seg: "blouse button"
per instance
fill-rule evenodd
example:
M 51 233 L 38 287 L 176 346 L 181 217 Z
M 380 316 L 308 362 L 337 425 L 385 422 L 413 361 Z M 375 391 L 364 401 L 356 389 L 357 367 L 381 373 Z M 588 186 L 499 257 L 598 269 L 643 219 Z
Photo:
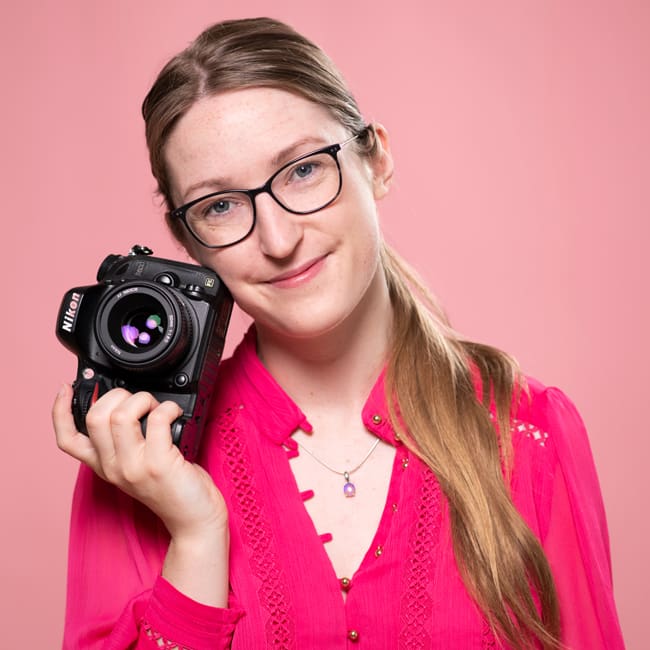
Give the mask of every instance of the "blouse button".
M 409 464 L 409 460 L 408 458 L 404 458 L 402 461 L 402 465 L 403 469 L 405 469 L 407 468 Z
M 359 634 L 357 630 L 349 630 L 348 635 L 348 639 L 352 642 L 356 643 L 359 639 Z
M 372 420 L 374 424 L 379 424 L 382 422 L 382 418 L 381 415 L 377 414 L 376 414 L 372 416 Z
M 383 547 L 380 545 L 379 544 L 376 548 L 374 553 L 377 558 L 381 556 L 383 553 Z
M 346 592 L 349 591 L 349 590 L 351 586 L 351 582 L 350 578 L 346 577 L 342 577 L 344 578 L 341 578 L 339 582 L 340 582 L 341 589 Z

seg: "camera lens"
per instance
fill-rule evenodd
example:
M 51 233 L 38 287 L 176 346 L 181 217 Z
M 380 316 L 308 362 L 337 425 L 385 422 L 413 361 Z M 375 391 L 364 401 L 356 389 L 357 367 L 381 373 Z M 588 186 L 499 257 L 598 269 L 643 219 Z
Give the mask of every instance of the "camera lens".
M 153 284 L 144 283 L 126 283 L 107 296 L 98 309 L 97 328 L 97 338 L 104 351 L 119 365 L 132 369 L 149 370 L 163 366 L 170 366 L 186 353 L 191 338 L 192 322 L 188 307 L 182 297 Z

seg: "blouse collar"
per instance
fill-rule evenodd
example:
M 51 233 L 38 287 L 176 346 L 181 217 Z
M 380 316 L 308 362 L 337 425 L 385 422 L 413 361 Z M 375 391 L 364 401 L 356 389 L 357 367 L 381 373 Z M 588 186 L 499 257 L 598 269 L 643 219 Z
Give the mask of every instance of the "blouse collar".
M 283 390 L 257 356 L 256 332 L 253 324 L 249 329 L 235 351 L 231 361 L 236 373 L 243 385 L 240 393 L 244 399 L 244 407 L 250 408 L 249 416 L 254 420 L 258 430 L 277 444 L 283 444 L 298 428 L 310 433 L 313 428 L 306 416 L 288 394 Z M 392 445 L 400 444 L 390 421 L 385 396 L 385 367 L 380 373 L 366 401 L 361 414 L 362 420 L 366 428 L 386 442 Z

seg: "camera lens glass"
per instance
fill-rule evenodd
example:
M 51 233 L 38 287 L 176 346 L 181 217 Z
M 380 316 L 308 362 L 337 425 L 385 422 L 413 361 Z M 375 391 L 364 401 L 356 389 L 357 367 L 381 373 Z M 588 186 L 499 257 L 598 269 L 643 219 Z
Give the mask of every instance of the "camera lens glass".
M 133 300 L 133 296 L 122 301 L 119 309 L 114 309 L 109 317 L 108 325 L 111 338 L 127 351 L 132 352 L 137 350 L 150 348 L 158 343 L 167 329 L 167 319 L 161 304 L 150 296 L 138 296 L 137 302 Z
M 98 340 L 103 349 L 117 364 L 134 369 L 149 370 L 172 364 L 183 356 L 188 349 L 192 328 L 191 318 L 184 300 L 170 291 L 152 284 L 143 282 L 124 285 L 116 292 L 111 293 L 102 304 L 98 314 L 97 327 Z

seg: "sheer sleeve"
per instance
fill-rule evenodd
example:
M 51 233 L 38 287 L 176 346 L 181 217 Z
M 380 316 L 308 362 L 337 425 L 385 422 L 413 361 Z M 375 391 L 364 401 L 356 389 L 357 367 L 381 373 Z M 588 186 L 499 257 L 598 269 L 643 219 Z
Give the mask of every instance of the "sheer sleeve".
M 584 425 L 576 409 L 567 397 L 558 389 L 547 388 L 533 397 L 533 421 L 547 434 L 556 452 L 552 481 L 547 492 L 548 500 L 542 541 L 554 575 L 560 603 L 563 641 L 570 650 L 618 650 L 624 648 L 614 600 L 608 532 L 598 478 Z
M 163 526 L 150 511 L 98 477 L 87 467 L 82 466 L 77 481 L 72 509 L 69 550 L 66 620 L 63 646 L 64 650 L 83 648 L 87 650 L 138 650 L 166 648 L 170 650 L 200 650 L 229 648 L 237 621 L 242 614 L 235 608 L 223 609 L 205 606 L 188 598 L 159 575 L 169 540 Z

